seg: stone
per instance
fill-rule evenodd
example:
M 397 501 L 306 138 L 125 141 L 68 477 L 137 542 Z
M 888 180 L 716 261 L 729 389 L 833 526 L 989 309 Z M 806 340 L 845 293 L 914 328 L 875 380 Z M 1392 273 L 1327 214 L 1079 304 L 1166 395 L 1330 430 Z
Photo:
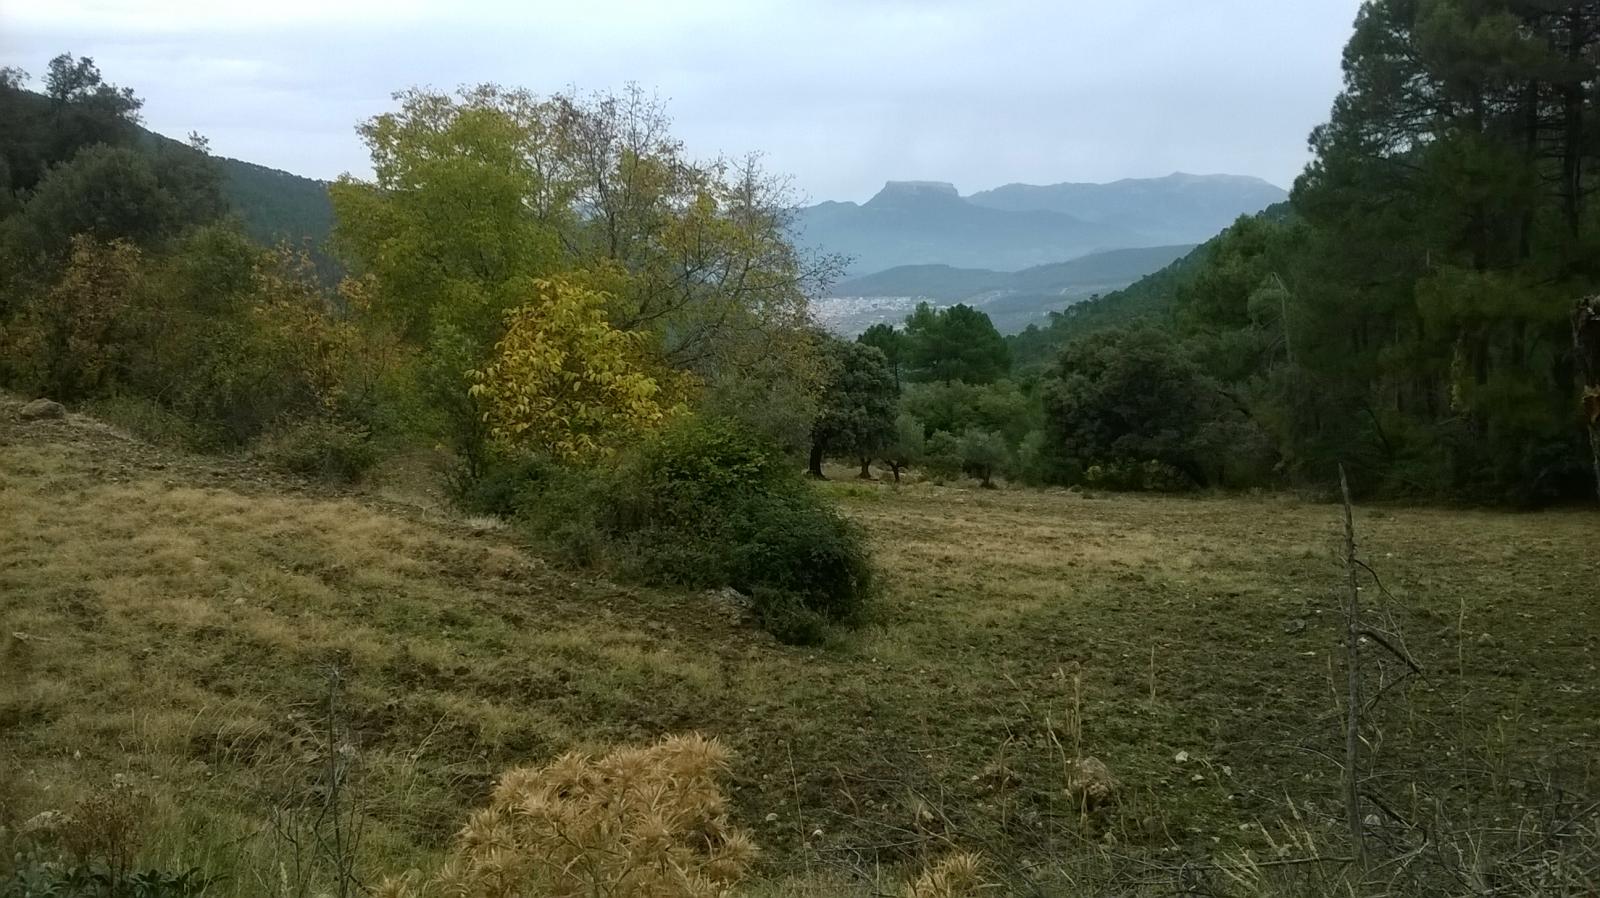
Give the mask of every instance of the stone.
M 730 623 L 739 624 L 748 624 L 756 620 L 755 608 L 751 599 L 732 587 L 725 587 L 706 591 L 706 595 L 723 614 Z
M 1069 762 L 1067 774 L 1067 793 L 1074 802 L 1086 810 L 1094 810 L 1112 803 L 1121 785 L 1104 763 L 1093 756 Z
M 23 421 L 56 420 L 64 418 L 66 414 L 66 408 L 59 403 L 45 398 L 39 398 L 32 401 L 23 406 L 18 414 L 18 418 Z

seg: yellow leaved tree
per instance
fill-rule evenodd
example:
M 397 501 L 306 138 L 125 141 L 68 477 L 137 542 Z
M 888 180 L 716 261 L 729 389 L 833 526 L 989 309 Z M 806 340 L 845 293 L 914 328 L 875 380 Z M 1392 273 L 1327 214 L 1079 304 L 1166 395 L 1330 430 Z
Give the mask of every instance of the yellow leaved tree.
M 642 332 L 617 330 L 607 322 L 608 294 L 564 279 L 538 279 L 528 283 L 533 300 L 505 312 L 505 330 L 484 367 L 469 372 L 471 394 L 477 401 L 491 437 L 499 442 L 573 461 L 603 454 L 662 423 L 673 409 L 674 384 L 652 375 L 644 362 L 649 340 Z

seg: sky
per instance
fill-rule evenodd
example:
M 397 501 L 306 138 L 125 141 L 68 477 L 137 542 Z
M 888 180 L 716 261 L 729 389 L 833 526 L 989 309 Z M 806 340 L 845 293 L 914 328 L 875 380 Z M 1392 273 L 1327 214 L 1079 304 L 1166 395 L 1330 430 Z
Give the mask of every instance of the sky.
M 633 81 L 665 98 L 678 135 L 698 158 L 758 152 L 808 200 L 866 200 L 890 179 L 951 181 L 965 194 L 1011 182 L 1103 181 L 1186 172 L 1256 175 L 1287 188 L 1307 160 L 1306 136 L 1326 116 L 1340 83 L 1339 58 L 1360 0 L 716 0 L 502 0 L 144 0 L 0 0 L 0 63 L 38 73 L 60 51 L 94 57 L 106 79 L 142 95 L 146 126 L 178 138 L 196 130 L 210 139 L 213 152 L 319 178 L 371 172 L 355 125 L 393 107 L 392 92 L 417 85 L 443 89 L 490 81 L 543 92 L 617 89 Z

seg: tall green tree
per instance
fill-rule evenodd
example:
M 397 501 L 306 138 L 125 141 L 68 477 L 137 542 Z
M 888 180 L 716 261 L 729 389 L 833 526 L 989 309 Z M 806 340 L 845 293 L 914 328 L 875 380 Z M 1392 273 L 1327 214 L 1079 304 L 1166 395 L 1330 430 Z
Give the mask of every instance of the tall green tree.
M 893 377 L 883 353 L 877 348 L 822 335 L 822 343 L 827 375 L 824 381 L 821 408 L 812 428 L 812 441 L 808 459 L 808 471 L 814 478 L 823 478 L 822 464 L 825 457 L 832 455 L 849 457 L 861 463 L 861 476 L 870 478 L 870 460 L 892 443 L 895 435 L 896 400 Z
M 1221 397 L 1215 384 L 1191 361 L 1176 350 L 1171 334 L 1150 327 L 1110 332 L 1074 342 L 1063 351 L 1053 377 L 1045 383 L 1043 397 L 1049 446 L 1063 469 L 1083 471 L 1095 466 L 1123 466 L 1155 461 L 1177 469 L 1199 485 L 1207 483 L 1207 468 L 1198 451 L 1197 440 L 1204 426 L 1222 415 Z
M 872 325 L 857 337 L 857 342 L 878 348 L 884 355 L 891 369 L 897 390 L 901 387 L 901 368 L 907 340 L 905 334 L 895 328 L 892 324 L 880 322 Z
M 988 383 L 1004 377 L 1010 369 L 1010 354 L 1004 340 L 985 313 L 962 303 L 942 309 L 935 309 L 926 303 L 920 303 L 906 319 L 904 333 L 904 357 L 909 379 L 920 381 L 960 381 L 977 384 Z

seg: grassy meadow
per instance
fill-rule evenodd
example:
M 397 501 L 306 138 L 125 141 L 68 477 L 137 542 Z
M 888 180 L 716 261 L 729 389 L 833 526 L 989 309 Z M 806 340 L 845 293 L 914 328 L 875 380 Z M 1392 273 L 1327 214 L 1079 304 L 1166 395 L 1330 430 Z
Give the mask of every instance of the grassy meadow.
M 845 471 L 822 486 L 870 535 L 883 578 L 872 621 L 813 650 L 778 645 L 722 596 L 638 589 L 524 550 L 513 531 L 493 520 L 462 519 L 402 486 L 341 490 L 304 484 L 235 460 L 174 455 L 131 440 L 85 417 L 22 425 L 1 400 L 0 429 L 0 826 L 10 826 L 122 781 L 149 797 L 140 861 L 222 875 L 212 895 L 279 894 L 303 863 L 290 838 L 319 804 L 319 770 L 338 759 L 364 881 L 433 862 L 503 769 L 565 752 L 695 730 L 732 747 L 734 817 L 760 844 L 759 879 L 775 888 L 823 893 L 956 848 L 980 851 L 1009 878 L 1072 881 L 1129 858 L 1137 870 L 1240 852 L 1270 858 L 1289 827 L 1312 832 L 1339 814 L 1341 510 L 1280 496 L 1187 498 L 854 482 Z M 1382 738 L 1367 747 L 1375 771 L 1431 787 L 1387 794 L 1395 813 L 1511 813 L 1536 785 L 1592 792 L 1600 766 L 1599 518 L 1590 510 L 1521 513 L 1363 506 L 1355 516 L 1363 555 L 1383 580 L 1363 591 L 1371 609 L 1425 670 L 1384 697 Z M 1099 758 L 1120 782 L 1115 805 L 1086 815 L 1064 790 L 1072 760 Z

